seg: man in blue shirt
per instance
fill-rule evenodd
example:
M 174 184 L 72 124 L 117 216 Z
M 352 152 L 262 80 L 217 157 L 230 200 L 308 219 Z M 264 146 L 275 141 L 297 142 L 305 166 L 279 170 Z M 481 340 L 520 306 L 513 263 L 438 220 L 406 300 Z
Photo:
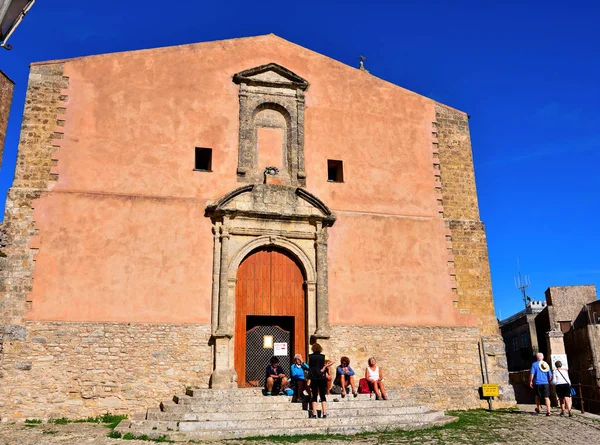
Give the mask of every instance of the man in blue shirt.
M 540 414 L 541 404 L 541 399 L 544 399 L 547 410 L 546 416 L 550 416 L 551 412 L 550 399 L 549 384 L 553 377 L 548 364 L 543 360 L 544 356 L 541 352 L 536 354 L 537 361 L 533 363 L 530 373 L 530 387 L 534 389 L 536 394 L 536 413 Z

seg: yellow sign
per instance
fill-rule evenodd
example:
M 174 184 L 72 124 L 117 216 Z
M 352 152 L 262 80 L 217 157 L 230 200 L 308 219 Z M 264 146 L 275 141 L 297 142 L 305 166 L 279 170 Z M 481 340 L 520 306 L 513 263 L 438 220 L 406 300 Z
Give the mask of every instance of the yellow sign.
M 483 396 L 486 397 L 498 397 L 499 395 L 499 385 L 497 384 L 482 384 L 482 388 Z

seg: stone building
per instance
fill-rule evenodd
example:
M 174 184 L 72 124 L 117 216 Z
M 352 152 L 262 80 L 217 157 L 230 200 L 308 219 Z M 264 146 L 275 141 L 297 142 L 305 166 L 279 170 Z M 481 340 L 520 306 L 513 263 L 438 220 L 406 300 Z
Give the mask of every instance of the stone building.
M 546 301 L 532 301 L 527 304 L 526 309 L 510 317 L 499 322 L 500 329 L 506 348 L 507 362 L 509 371 L 518 371 L 530 368 L 533 356 L 540 351 L 535 320 L 539 313 L 543 311 L 546 307 Z
M 14 89 L 14 83 L 4 72 L 0 70 L 0 168 L 4 151 L 4 146 L 10 110 Z M 0 233 L 0 259 L 5 255 L 2 250 L 4 246 L 4 238 Z M 0 327 L 0 355 L 2 350 L 1 346 L 2 344 L 2 339 L 3 331 Z M 0 228 L 0 232 L 4 229 Z
M 14 83 L 4 72 L 0 70 L 0 166 L 2 159 L 3 151 L 7 128 L 9 115 L 14 89 Z
M 31 66 L 15 179 L 8 195 L 4 227 L 7 258 L 2 259 L 0 319 L 4 332 L 1 360 L 0 411 L 2 417 L 85 416 L 107 411 L 128 412 L 150 405 L 187 385 L 220 388 L 261 385 L 254 364 L 264 372 L 264 358 L 278 352 L 284 361 L 297 352 L 306 356 L 310 342 L 320 341 L 330 357 L 350 356 L 355 369 L 362 370 L 371 355 L 384 367 L 389 386 L 396 386 L 417 401 L 441 408 L 481 406 L 478 390 L 485 361 L 491 382 L 500 384 L 502 404 L 514 403 L 493 305 L 485 231 L 479 216 L 467 114 L 272 35 L 36 63 Z M 483 338 L 487 361 L 480 355 Z
M 552 365 L 559 359 L 568 370 L 573 384 L 582 384 L 583 395 L 589 406 L 585 409 L 600 413 L 600 400 L 598 396 L 600 385 L 600 301 L 597 300 L 595 285 L 581 285 L 579 286 L 551 286 L 545 292 L 546 302 L 530 302 L 526 310 L 499 322 L 501 331 L 506 347 L 508 366 L 518 402 L 527 404 L 533 400 L 533 395 L 528 386 L 530 367 L 536 353 L 541 352 Z

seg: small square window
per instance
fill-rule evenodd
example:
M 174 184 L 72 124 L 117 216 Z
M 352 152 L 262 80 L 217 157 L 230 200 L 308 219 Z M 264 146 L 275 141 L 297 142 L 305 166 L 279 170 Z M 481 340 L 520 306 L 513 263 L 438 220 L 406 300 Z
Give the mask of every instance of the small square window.
M 328 170 L 328 182 L 344 182 L 343 173 L 343 162 L 340 160 L 327 160 Z
M 208 148 L 200 148 L 196 147 L 195 150 L 195 166 L 194 170 L 199 171 L 212 172 L 212 149 Z

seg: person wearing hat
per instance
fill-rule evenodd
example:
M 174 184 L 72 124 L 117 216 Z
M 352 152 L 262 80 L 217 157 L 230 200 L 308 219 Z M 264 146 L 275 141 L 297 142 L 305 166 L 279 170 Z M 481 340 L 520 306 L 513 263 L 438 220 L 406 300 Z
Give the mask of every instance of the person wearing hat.
M 530 373 L 530 387 L 534 389 L 536 394 L 536 407 L 535 411 L 539 414 L 541 411 L 541 401 L 543 398 L 547 409 L 546 416 L 551 416 L 550 393 L 549 384 L 553 377 L 548 364 L 543 360 L 545 356 L 541 353 L 536 354 L 537 361 L 533 363 Z

